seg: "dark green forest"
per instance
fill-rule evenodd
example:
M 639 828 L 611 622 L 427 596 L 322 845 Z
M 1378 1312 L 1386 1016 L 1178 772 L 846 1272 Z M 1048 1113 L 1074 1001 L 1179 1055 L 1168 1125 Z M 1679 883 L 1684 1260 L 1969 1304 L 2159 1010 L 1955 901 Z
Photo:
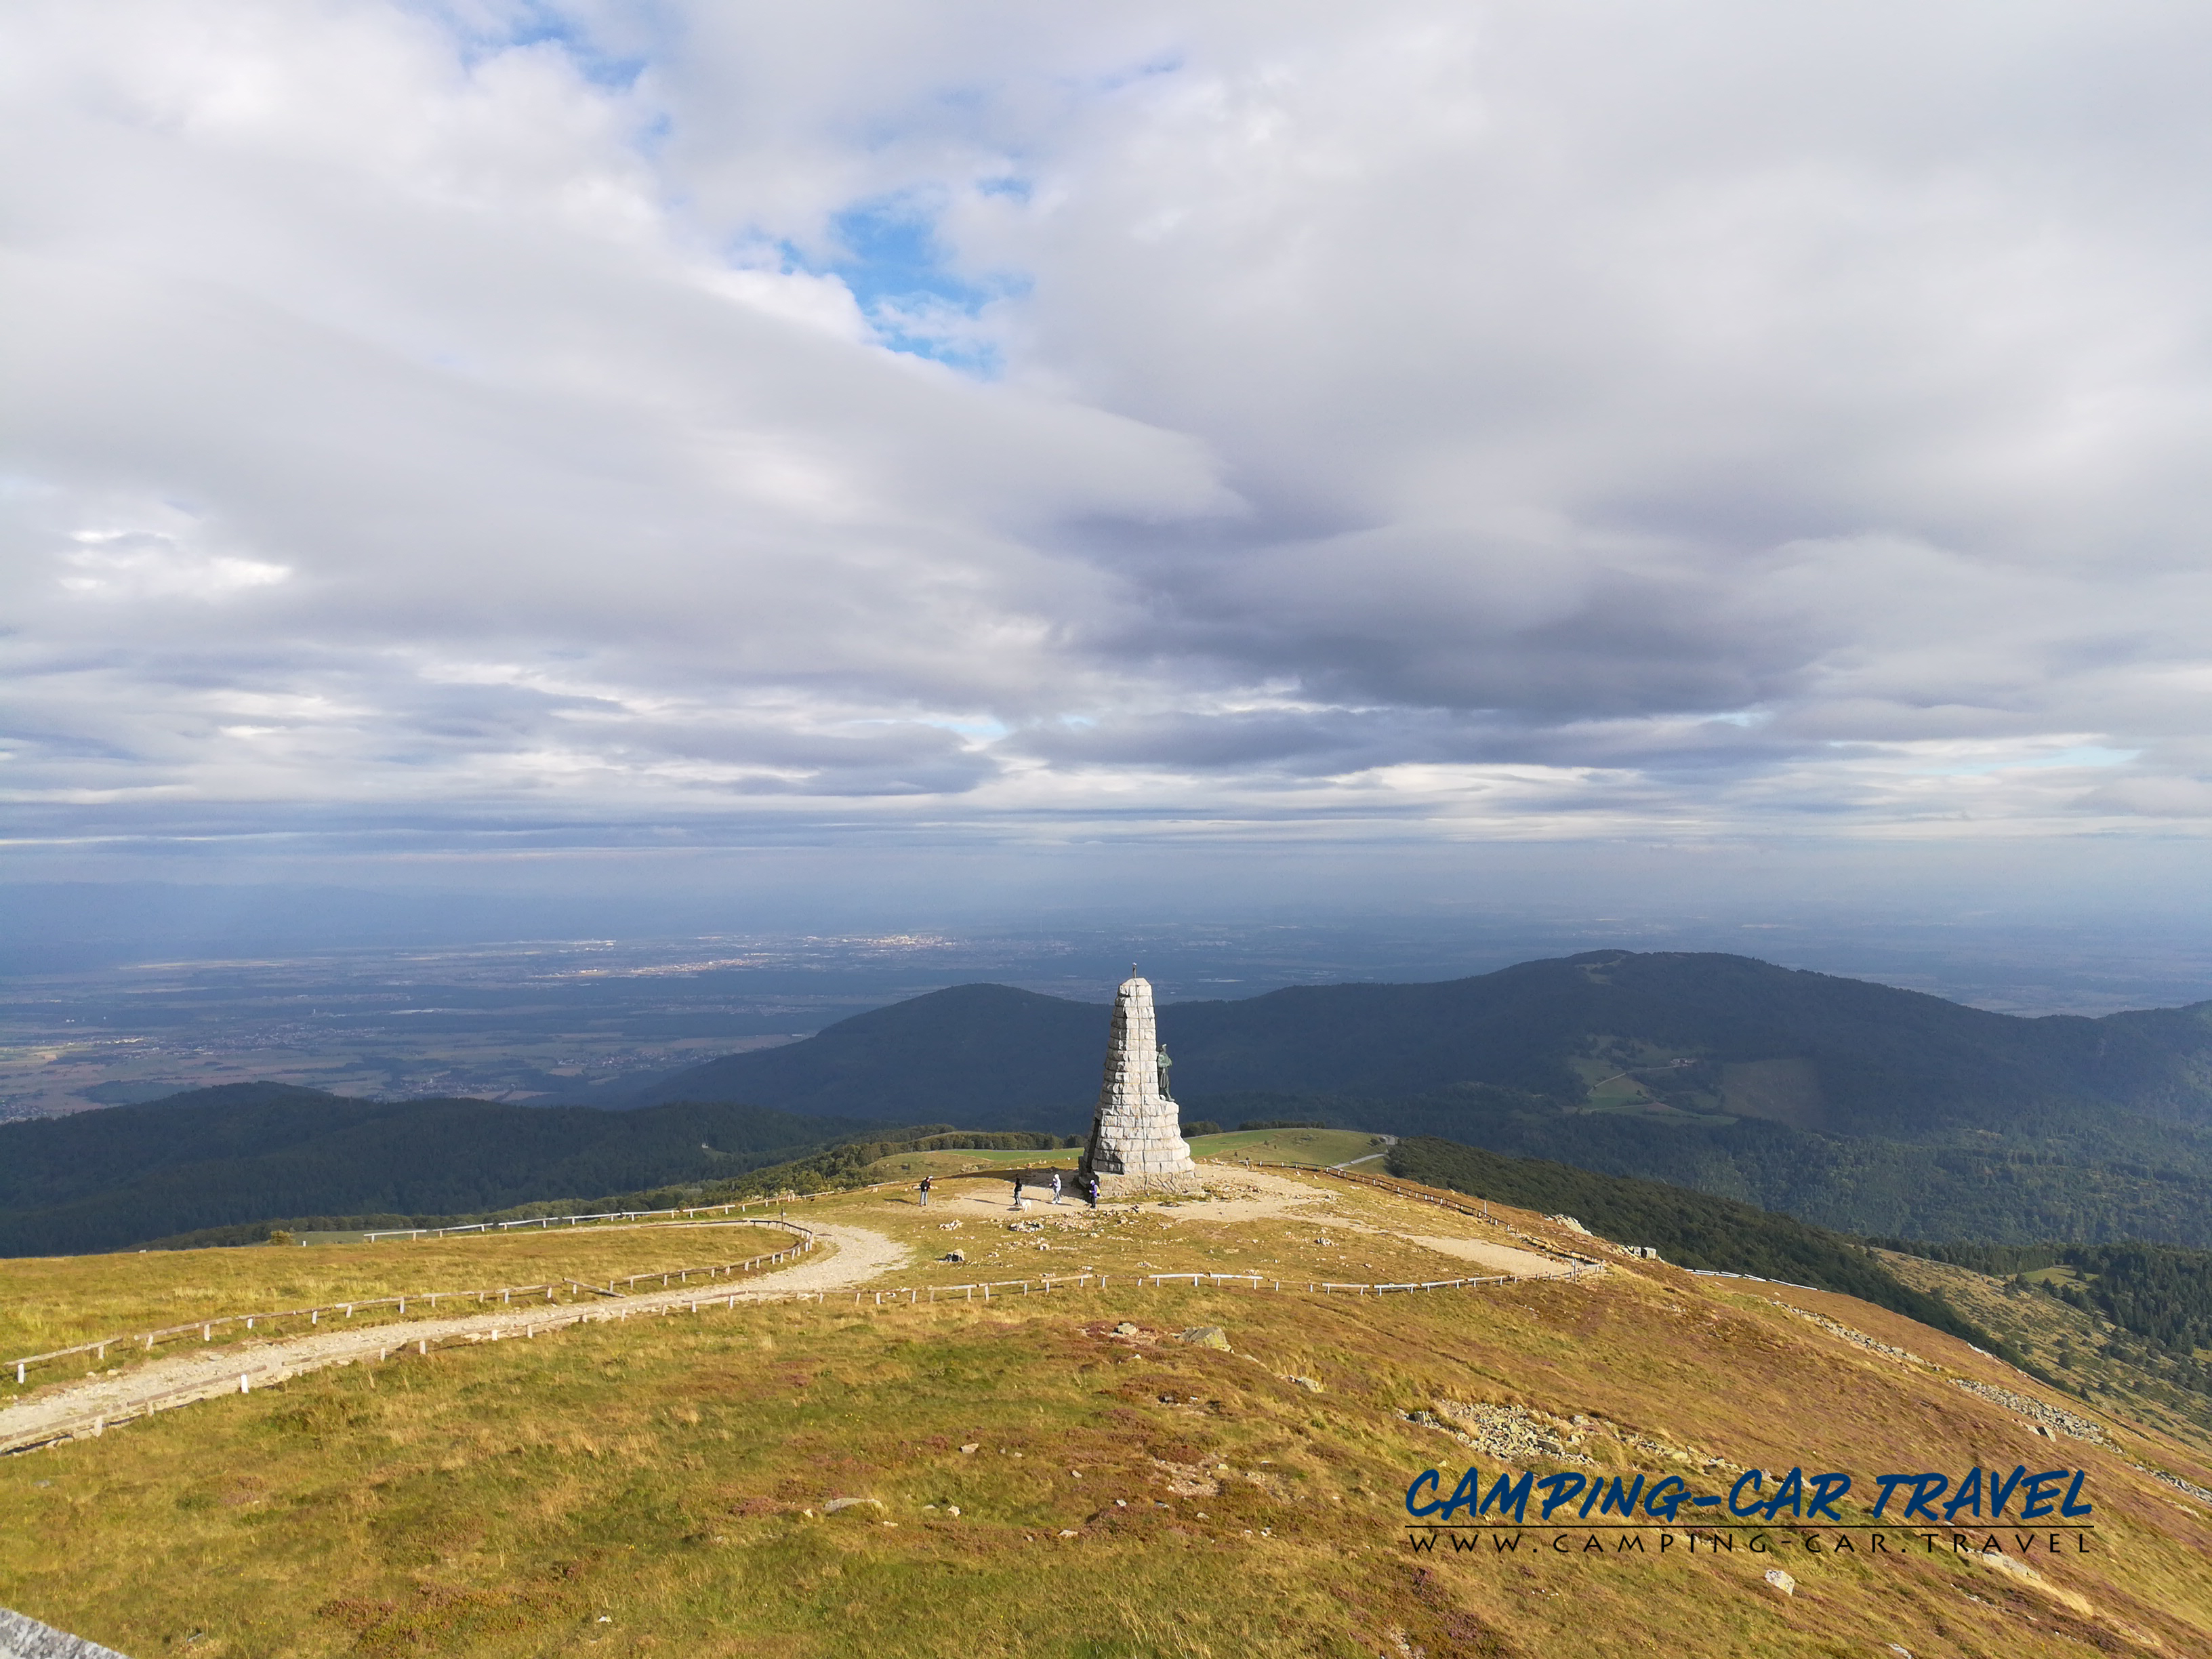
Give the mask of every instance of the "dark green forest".
M 1665 1259 L 1680 1266 L 1744 1273 L 1836 1291 L 1869 1301 L 1990 1349 L 1996 1344 L 1939 1298 L 1904 1285 L 1860 1242 L 1739 1202 L 1649 1181 L 1606 1176 L 1559 1164 L 1506 1157 L 1431 1136 L 1397 1142 L 1386 1161 L 1390 1173 L 1404 1179 L 1549 1214 L 1571 1214 L 1593 1232 L 1618 1244 L 1655 1247 Z
M 1958 1265 L 1994 1277 L 2011 1279 L 2101 1317 L 2177 1358 L 2193 1360 L 2200 1351 L 2212 1348 L 2212 1252 L 2135 1243 L 2103 1245 L 2053 1243 L 2014 1246 L 1958 1243 L 1935 1244 L 1897 1239 L 1872 1241 L 1885 1248 Z M 2026 1276 L 2052 1267 L 2069 1267 L 2078 1279 L 2027 1279 Z M 2200 1390 L 2212 1393 L 2212 1370 Z
M 1402 1099 L 1239 1093 L 1186 1102 L 1219 1117 L 1303 1115 L 1339 1126 L 1444 1138 L 1510 1155 L 1574 1164 L 1602 1174 L 1641 1176 L 1785 1212 L 1837 1231 L 1925 1239 L 1977 1239 L 2016 1244 L 2062 1237 L 2094 1244 L 2148 1237 L 2187 1246 L 2212 1246 L 2212 1173 L 2206 1170 L 2206 1132 L 2112 1115 L 2075 1122 L 2054 1109 L 2011 1137 L 1962 1130 L 1947 1143 L 1824 1134 L 1755 1118 L 1672 1118 L 1563 1110 L 1549 1099 L 1494 1085 L 1472 1085 Z
M 182 1234 L 286 1218 L 478 1214 L 530 1201 L 649 1189 L 673 1182 L 725 1180 L 829 1143 L 891 1126 L 799 1116 L 744 1105 L 683 1103 L 619 1114 L 586 1108 L 541 1109 L 457 1098 L 374 1103 L 276 1085 L 241 1085 L 201 1091 L 159 1102 L 0 1126 L 0 1255 L 78 1253 L 124 1248 Z

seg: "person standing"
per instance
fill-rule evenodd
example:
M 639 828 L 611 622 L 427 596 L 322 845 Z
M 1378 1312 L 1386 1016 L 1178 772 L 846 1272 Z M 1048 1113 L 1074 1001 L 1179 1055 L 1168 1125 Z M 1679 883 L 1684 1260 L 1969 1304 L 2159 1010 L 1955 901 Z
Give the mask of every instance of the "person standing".
M 1060 1205 L 1062 1194 L 1062 1182 L 1060 1174 L 1055 1170 L 1051 1180 L 1052 1201 L 1054 1206 Z
M 1093 1174 L 1089 1177 L 1087 1193 L 1090 1206 L 1094 1211 L 1097 1209 L 1100 1188 L 1097 1176 Z
M 1014 1182 L 1013 1194 L 1013 1207 L 1018 1210 L 1023 1206 L 1024 1193 L 1024 1177 L 1018 1174 Z
M 926 1175 L 919 1184 L 920 1201 L 921 1207 L 928 1207 L 929 1197 L 932 1188 L 932 1178 Z

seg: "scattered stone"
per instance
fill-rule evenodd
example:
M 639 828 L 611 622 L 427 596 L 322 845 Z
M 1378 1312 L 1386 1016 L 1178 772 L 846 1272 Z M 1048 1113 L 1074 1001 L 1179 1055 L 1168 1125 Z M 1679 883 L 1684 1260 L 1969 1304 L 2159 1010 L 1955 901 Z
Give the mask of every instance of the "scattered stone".
M 1317 1394 L 1325 1391 L 1323 1385 L 1316 1380 L 1302 1376 L 1288 1375 L 1281 1379 L 1293 1385 Z
M 2092 1420 L 2004 1389 L 1966 1378 L 1954 1378 L 1957 1387 L 2007 1407 L 2048 1432 L 2051 1429 L 2098 1445 L 2109 1443 L 2104 1427 Z
M 1438 1400 L 1436 1413 L 1422 1410 L 1402 1413 L 1407 1420 L 1440 1429 L 1482 1454 L 1514 1462 L 1540 1456 L 1561 1462 L 1588 1463 L 1594 1460 L 1570 1449 L 1576 1437 L 1564 1420 L 1522 1407 Z M 1449 1421 L 1439 1421 L 1438 1413 Z
M 824 1512 L 830 1514 L 837 1513 L 846 1509 L 865 1504 L 873 1506 L 880 1510 L 884 1507 L 881 1501 L 872 1498 L 847 1497 L 830 1499 L 823 1506 Z
M 957 1230 L 962 1224 L 958 1219 L 939 1224 L 939 1231 L 951 1231 Z
M 1057 1535 L 1062 1538 L 1073 1538 L 1079 1535 L 1078 1532 L 1073 1529 L 1061 1529 Z
M 942 1261 L 951 1264 L 961 1264 L 965 1262 L 966 1259 L 963 1250 L 956 1249 L 948 1253 L 940 1258 Z
M 2134 1464 L 2135 1468 L 2209 1505 L 2212 1505 L 2212 1491 L 2166 1472 L 2140 1464 Z
M 1223 1328 L 1216 1326 L 1191 1328 L 1179 1334 L 1178 1340 L 1188 1344 L 1223 1352 L 1231 1352 L 1231 1345 Z
M 1782 1568 L 1768 1569 L 1764 1575 L 1765 1582 L 1786 1595 L 1794 1596 L 1796 1583 L 1793 1576 Z
M 1883 1342 L 1824 1316 L 1784 1303 L 1775 1303 L 1778 1306 L 1861 1348 L 1900 1362 L 1935 1369 L 1932 1363 L 1910 1351 Z
M 962 1512 L 957 1505 L 947 1505 L 946 1513 L 951 1516 L 958 1516 Z
M 1172 1494 L 1181 1496 L 1215 1496 L 1220 1491 L 1218 1484 L 1200 1466 L 1176 1462 L 1154 1457 L 1152 1462 L 1164 1477 L 1167 1488 Z M 1224 1466 L 1216 1471 L 1217 1474 L 1229 1472 Z
M 1590 1236 L 1589 1230 L 1576 1218 L 1563 1214 L 1546 1216 L 1546 1219 L 1578 1235 Z
M 964 1455 L 971 1455 L 976 1452 L 980 1448 L 980 1443 L 971 1443 L 959 1446 L 958 1450 Z
M 1133 1323 L 1125 1321 L 1117 1324 L 1114 1328 L 1114 1334 L 1121 1336 L 1133 1336 L 1139 1334 L 1138 1327 Z

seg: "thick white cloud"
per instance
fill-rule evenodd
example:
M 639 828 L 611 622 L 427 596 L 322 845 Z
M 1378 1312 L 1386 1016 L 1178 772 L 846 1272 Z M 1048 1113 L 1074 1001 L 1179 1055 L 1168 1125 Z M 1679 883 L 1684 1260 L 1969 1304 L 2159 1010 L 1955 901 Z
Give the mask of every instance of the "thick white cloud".
M 775 824 L 1005 834 L 1208 823 L 1433 836 L 2196 833 L 2210 826 L 2212 256 L 2199 87 L 2212 21 L 2172 6 L 1461 4 L 1124 6 L 382 3 L 376 0 L 24 0 L 0 21 L 0 220 L 3 790 L 23 838 L 453 836 Z

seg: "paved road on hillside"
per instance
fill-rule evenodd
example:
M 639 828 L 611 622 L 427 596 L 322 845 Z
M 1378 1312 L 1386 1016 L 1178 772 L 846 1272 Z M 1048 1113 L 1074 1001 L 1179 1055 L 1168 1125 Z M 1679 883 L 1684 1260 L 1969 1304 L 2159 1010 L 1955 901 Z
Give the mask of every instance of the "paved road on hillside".
M 176 1354 L 108 1376 L 91 1377 L 0 1407 L 0 1453 L 19 1450 L 90 1431 L 96 1421 L 138 1417 L 157 1398 L 162 1409 L 240 1391 L 241 1373 L 257 1388 L 335 1363 L 368 1358 L 421 1342 L 523 1340 L 585 1321 L 599 1322 L 692 1307 L 781 1301 L 855 1288 L 907 1262 L 909 1249 L 878 1231 L 850 1224 L 816 1223 L 817 1249 L 792 1265 L 733 1285 L 727 1281 L 625 1296 L 605 1301 L 532 1309 L 518 1306 L 495 1311 L 347 1328 L 324 1328 L 296 1336 Z

